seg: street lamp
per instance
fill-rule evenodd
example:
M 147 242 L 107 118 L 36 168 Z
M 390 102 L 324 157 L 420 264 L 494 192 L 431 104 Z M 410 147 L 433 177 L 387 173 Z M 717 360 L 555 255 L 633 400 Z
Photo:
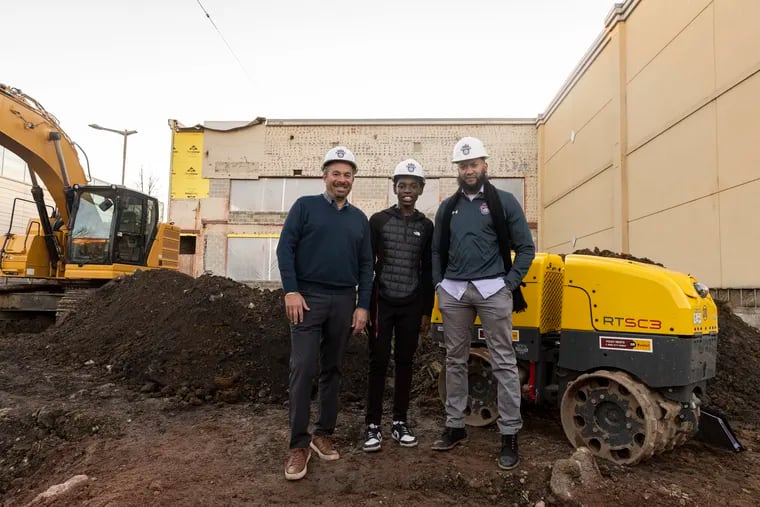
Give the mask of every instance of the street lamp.
M 122 170 L 122 174 L 121 183 L 123 187 L 125 184 L 125 168 L 126 164 L 127 142 L 127 137 L 138 132 L 135 130 L 119 130 L 103 127 L 97 124 L 89 124 L 89 127 L 99 130 L 107 131 L 119 134 L 123 136 L 123 151 Z

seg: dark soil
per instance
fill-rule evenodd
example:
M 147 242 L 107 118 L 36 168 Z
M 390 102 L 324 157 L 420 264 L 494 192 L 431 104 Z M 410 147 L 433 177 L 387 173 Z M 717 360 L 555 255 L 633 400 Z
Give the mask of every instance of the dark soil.
M 718 355 L 716 369 L 716 377 L 709 381 L 707 392 L 710 406 L 716 407 L 732 418 L 742 420 L 760 426 L 760 390 L 757 385 L 760 380 L 760 330 L 749 325 L 732 312 L 729 304 L 718 301 L 719 323 Z
M 587 249 L 582 249 L 574 251 L 573 254 L 590 255 L 605 257 L 624 259 L 648 264 L 652 264 L 664 267 L 664 265 L 645 257 L 638 257 L 625 253 L 619 253 L 608 250 L 607 249 L 601 250 L 596 246 L 593 250 Z
M 83 473 L 91 478 L 83 487 L 42 505 L 234 505 L 287 504 L 387 505 L 488 504 L 533 505 L 540 500 L 556 504 L 548 485 L 552 463 L 571 454 L 555 411 L 525 406 L 520 468 L 507 473 L 494 466 L 499 437 L 493 428 L 471 428 L 469 444 L 445 454 L 428 450 L 441 428 L 442 407 L 437 395 L 436 362 L 441 363 L 441 352 L 425 339 L 416 358 L 410 419 L 422 441 L 418 449 L 399 449 L 388 437 L 382 452 L 370 456 L 361 452 L 367 365 L 366 336 L 351 337 L 344 363 L 342 406 L 336 438 L 343 457 L 334 464 L 312 460 L 308 477 L 294 485 L 281 478 L 287 444 L 287 384 L 290 330 L 284 315 L 281 291 L 260 291 L 217 276 L 190 277 L 166 271 L 151 271 L 114 281 L 91 294 L 63 323 L 38 334 L 17 334 L 31 328 L 18 324 L 0 329 L 0 503 L 22 506 L 48 487 Z M 708 447 L 696 440 L 631 469 L 600 462 L 604 484 L 595 501 L 599 505 L 751 505 L 760 496 L 757 415 L 760 397 L 752 388 L 758 383 L 760 334 L 721 305 L 718 375 L 710 384 L 711 403 L 728 413 L 748 451 L 738 455 Z M 707 476 L 703 470 L 722 471 Z

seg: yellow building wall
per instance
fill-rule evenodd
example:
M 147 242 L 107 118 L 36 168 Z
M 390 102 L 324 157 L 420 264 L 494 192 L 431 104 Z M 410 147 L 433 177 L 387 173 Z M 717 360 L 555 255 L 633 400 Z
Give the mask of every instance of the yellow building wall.
M 723 247 L 721 251 L 721 270 L 723 274 L 723 287 L 752 287 L 751 281 L 756 279 L 758 270 L 757 264 L 758 238 L 760 234 L 760 215 L 757 211 L 757 202 L 760 195 L 760 180 L 726 190 L 719 195 L 719 224 Z
M 760 45 L 760 2 L 753 0 L 630 0 L 616 6 L 608 17 L 604 32 L 538 122 L 540 219 L 539 224 L 539 249 L 561 253 L 588 247 L 608 248 L 654 259 L 674 269 L 689 272 L 712 287 L 760 288 L 760 271 L 749 264 L 760 247 L 760 214 L 753 212 L 760 189 Z M 605 205 L 593 207 L 603 217 L 589 217 L 590 202 L 598 203 L 602 194 L 588 194 L 592 180 L 596 191 L 604 193 Z M 589 118 L 587 108 L 575 107 L 580 103 L 594 104 L 602 106 Z M 575 131 L 575 143 L 569 141 L 569 132 Z M 576 236 L 575 247 L 567 240 Z M 603 178 L 594 171 L 610 175 Z
M 542 234 L 547 245 L 541 249 L 556 252 L 569 252 L 575 249 L 585 247 L 579 245 L 588 243 L 587 238 L 593 237 L 604 232 L 604 239 L 610 234 L 613 226 L 612 217 L 613 200 L 609 189 L 611 185 L 612 173 L 608 169 L 545 208 Z M 575 247 L 571 244 L 575 237 L 576 243 Z
M 649 215 L 653 215 L 717 192 L 718 184 L 715 108 L 715 104 L 709 104 L 628 156 L 629 220 L 633 222 Z M 648 246 L 637 245 L 637 251 Z
M 721 279 L 721 251 L 714 246 L 720 244 L 719 201 L 718 196 L 711 196 L 687 203 L 632 222 L 629 225 L 631 244 L 639 245 L 644 252 L 636 251 L 635 255 L 648 257 L 669 267 L 692 275 L 704 282 L 710 280 L 709 285 L 719 287 L 713 281 Z
M 618 129 L 614 89 L 617 63 L 618 39 L 611 36 L 605 43 L 604 51 L 589 66 L 570 94 L 560 103 L 550 119 L 551 125 L 539 126 L 540 147 L 539 160 L 539 199 L 542 206 L 539 246 L 548 251 L 572 251 L 572 239 L 576 240 L 576 249 L 590 238 L 598 238 L 601 230 L 605 239 L 612 233 L 612 203 L 614 175 L 611 171 L 614 159 L 615 135 Z
M 717 142 L 720 147 L 717 160 L 720 190 L 724 190 L 756 180 L 760 177 L 760 74 L 755 74 L 716 100 L 716 130 Z
M 735 84 L 737 78 L 756 71 L 760 60 L 760 31 L 758 25 L 760 18 L 760 3 L 756 0 L 715 0 L 713 3 L 715 26 L 716 85 L 720 90 Z
M 632 148 L 660 133 L 661 129 L 671 123 L 679 120 L 713 92 L 715 88 L 715 61 L 712 36 L 713 20 L 712 8 L 704 10 L 665 46 L 634 76 L 629 76 L 627 89 L 628 123 L 628 144 Z M 628 39 L 628 47 L 637 47 L 638 40 Z M 639 5 L 648 6 L 661 3 L 645 1 Z M 637 16 L 634 11 L 633 20 Z

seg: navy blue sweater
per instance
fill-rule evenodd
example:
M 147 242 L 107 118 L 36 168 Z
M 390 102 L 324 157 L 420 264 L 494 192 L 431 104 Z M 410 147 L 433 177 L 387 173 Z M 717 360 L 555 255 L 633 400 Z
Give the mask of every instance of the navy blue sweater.
M 277 255 L 283 288 L 287 292 L 294 292 L 307 286 L 318 291 L 322 289 L 327 292 L 344 289 L 358 287 L 358 307 L 369 310 L 374 260 L 371 245 L 369 224 L 366 216 L 359 208 L 347 204 L 340 210 L 323 195 L 300 197 L 291 208 L 284 223 L 277 248 Z

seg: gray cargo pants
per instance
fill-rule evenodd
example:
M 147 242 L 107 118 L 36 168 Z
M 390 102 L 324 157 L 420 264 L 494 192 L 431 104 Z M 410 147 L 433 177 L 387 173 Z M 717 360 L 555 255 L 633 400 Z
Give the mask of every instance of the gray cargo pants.
M 470 344 L 473 334 L 473 324 L 476 314 L 480 316 L 491 360 L 492 370 L 497 383 L 499 420 L 498 425 L 501 435 L 516 434 L 523 427 L 520 412 L 521 393 L 516 358 L 511 338 L 513 301 L 511 292 L 505 287 L 487 299 L 483 298 L 473 284 L 469 283 L 461 299 L 457 300 L 442 288 L 438 287 L 439 307 L 443 317 L 444 339 L 446 350 L 446 387 L 447 397 L 445 405 L 447 427 L 464 428 L 464 414 L 468 399 L 468 361 Z

